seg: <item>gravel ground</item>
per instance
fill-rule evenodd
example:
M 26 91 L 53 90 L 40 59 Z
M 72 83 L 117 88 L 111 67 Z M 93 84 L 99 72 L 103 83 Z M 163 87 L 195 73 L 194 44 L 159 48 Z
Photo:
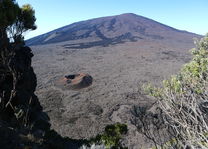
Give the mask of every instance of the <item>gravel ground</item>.
M 39 46 L 32 46 L 34 56 L 33 61 L 33 65 L 38 81 L 38 85 L 36 93 L 40 99 L 45 111 L 49 114 L 53 128 L 58 131 L 61 135 L 73 138 L 88 138 L 94 136 L 103 130 L 104 127 L 108 124 L 119 122 L 128 124 L 129 132 L 126 138 L 126 143 L 130 149 L 137 148 L 147 148 L 151 143 L 146 140 L 142 135 L 137 132 L 135 127 L 129 123 L 132 116 L 130 111 L 133 105 L 150 105 L 154 101 L 142 92 L 141 87 L 143 84 L 149 82 L 156 85 L 160 85 L 161 80 L 168 78 L 171 74 L 176 74 L 184 63 L 188 62 L 190 58 L 189 49 L 195 46 L 190 42 L 183 42 L 163 40 L 140 40 L 136 42 L 127 42 L 123 44 L 111 45 L 107 47 L 93 47 L 85 49 L 69 49 L 63 46 L 67 43 L 51 44 Z M 93 83 L 90 87 L 80 90 L 75 91 L 66 89 L 57 85 L 57 83 L 63 76 L 80 72 L 87 73 L 93 77 Z

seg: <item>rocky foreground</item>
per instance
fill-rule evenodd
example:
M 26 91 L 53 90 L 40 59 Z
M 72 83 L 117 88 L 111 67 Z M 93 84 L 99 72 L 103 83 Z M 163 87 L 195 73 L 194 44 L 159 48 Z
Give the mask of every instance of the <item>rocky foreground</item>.
M 67 138 L 63 138 L 54 131 L 50 129 L 50 120 L 47 114 L 43 110 L 38 98 L 34 93 L 36 88 L 37 83 L 36 76 L 31 65 L 31 59 L 33 55 L 30 48 L 23 46 L 19 47 L 10 47 L 10 49 L 5 50 L 1 50 L 1 56 L 4 55 L 0 60 L 0 125 L 0 145 L 2 149 L 50 149 L 65 148 L 76 149 L 82 146 L 82 144 L 85 142 L 81 140 L 71 140 Z

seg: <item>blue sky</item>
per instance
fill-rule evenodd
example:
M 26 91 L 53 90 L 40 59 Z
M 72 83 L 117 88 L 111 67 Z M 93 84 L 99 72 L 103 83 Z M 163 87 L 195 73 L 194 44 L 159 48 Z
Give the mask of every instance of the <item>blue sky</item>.
M 178 29 L 185 30 L 199 34 L 204 35 L 208 32 L 208 0 L 16 0 L 20 6 L 28 3 L 32 5 L 35 10 L 37 19 L 36 23 L 39 28 L 35 31 L 29 32 L 26 34 L 26 39 L 45 33 L 52 30 L 75 22 L 99 17 L 106 16 L 116 15 L 124 13 L 134 13 L 149 18 Z

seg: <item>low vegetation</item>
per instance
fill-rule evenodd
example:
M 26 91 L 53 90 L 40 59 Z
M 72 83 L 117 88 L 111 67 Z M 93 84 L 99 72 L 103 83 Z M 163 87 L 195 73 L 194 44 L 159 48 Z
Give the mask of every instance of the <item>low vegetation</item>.
M 151 85 L 146 85 L 145 88 L 146 92 L 157 99 L 156 107 L 157 111 L 160 111 L 155 118 L 152 114 L 152 119 L 156 118 L 157 122 L 157 123 L 144 121 L 143 117 L 149 114 L 144 113 L 142 118 L 140 115 L 140 119 L 145 127 L 139 130 L 155 143 L 156 148 L 208 148 L 208 107 L 208 35 L 207 35 L 199 41 L 196 41 L 196 48 L 192 49 L 193 59 L 188 63 L 184 65 L 180 72 L 176 75 L 174 75 L 168 80 L 163 81 L 163 88 L 154 87 Z M 166 140 L 166 143 L 158 140 L 159 134 L 165 130 L 165 134 L 169 136 L 169 140 Z M 155 133 L 146 133 L 150 131 L 146 128 L 153 128 L 158 131 L 156 136 Z M 151 124 L 154 127 L 150 127 Z
M 117 123 L 116 124 L 108 125 L 105 127 L 105 131 L 101 134 L 98 135 L 94 138 L 90 139 L 90 144 L 104 144 L 106 148 L 107 149 L 127 149 L 126 147 L 122 146 L 121 142 L 122 136 L 126 135 L 128 130 L 127 127 L 127 126 L 128 125 Z

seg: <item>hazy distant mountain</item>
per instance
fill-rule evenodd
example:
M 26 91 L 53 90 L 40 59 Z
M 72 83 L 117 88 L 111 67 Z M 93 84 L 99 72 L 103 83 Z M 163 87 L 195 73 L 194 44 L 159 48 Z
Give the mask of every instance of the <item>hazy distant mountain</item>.
M 185 41 L 191 39 L 191 43 L 192 42 L 192 38 L 198 36 L 198 35 L 184 31 L 178 30 L 150 19 L 135 14 L 129 13 L 118 15 L 117 16 L 103 17 L 75 23 L 63 27 L 33 38 L 28 40 L 27 43 L 29 45 L 39 45 L 43 44 L 56 43 L 66 41 L 71 41 L 80 40 L 85 43 L 79 44 L 67 44 L 68 48 L 86 48 L 94 46 L 107 46 L 111 44 L 115 44 L 122 43 L 128 41 L 132 41 L 132 42 L 140 40 L 164 40 L 162 39 L 169 40 L 180 40 Z

